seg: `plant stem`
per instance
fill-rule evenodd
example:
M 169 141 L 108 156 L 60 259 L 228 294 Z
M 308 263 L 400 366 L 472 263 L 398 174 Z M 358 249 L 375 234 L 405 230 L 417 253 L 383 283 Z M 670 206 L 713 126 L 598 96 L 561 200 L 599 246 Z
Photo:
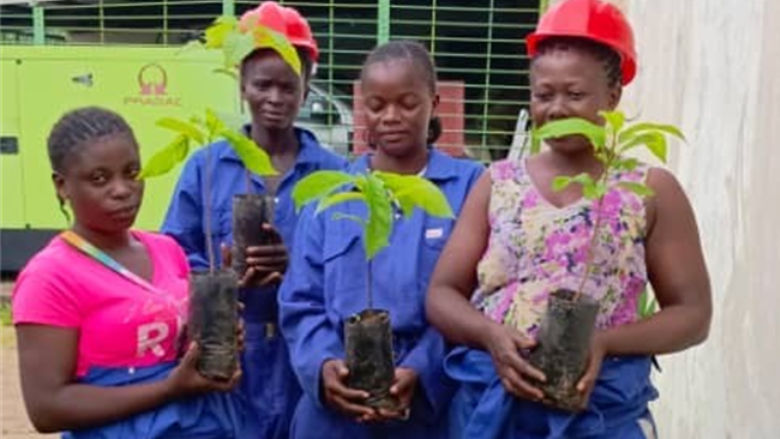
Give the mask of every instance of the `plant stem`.
M 609 190 L 608 186 L 610 170 L 618 154 L 614 151 L 616 143 L 616 134 L 613 134 L 611 143 L 612 148 L 606 147 L 603 172 L 598 181 L 603 184 L 606 192 L 597 198 L 596 217 L 590 238 L 586 250 L 585 269 L 582 278 L 573 298 L 574 302 L 578 301 L 583 292 L 586 283 L 593 268 L 594 251 L 593 248 L 600 229 L 602 224 L 602 208 L 604 197 Z
M 371 260 L 367 260 L 367 295 L 368 309 L 373 309 L 373 304 L 372 281 L 372 264 Z
M 593 247 L 601 225 L 602 216 L 601 212 L 603 197 L 599 197 L 597 205 L 596 218 L 590 239 L 586 251 L 585 270 L 579 286 L 576 292 L 573 300 L 576 302 L 583 292 L 585 284 L 592 270 L 594 254 Z
M 211 230 L 211 177 L 211 140 L 210 138 L 206 148 L 206 166 L 204 180 L 205 184 L 204 193 L 205 199 L 204 203 L 205 211 L 205 223 L 206 235 L 205 237 L 207 249 L 209 265 L 209 272 L 212 276 L 215 272 L 215 264 L 214 248 Z

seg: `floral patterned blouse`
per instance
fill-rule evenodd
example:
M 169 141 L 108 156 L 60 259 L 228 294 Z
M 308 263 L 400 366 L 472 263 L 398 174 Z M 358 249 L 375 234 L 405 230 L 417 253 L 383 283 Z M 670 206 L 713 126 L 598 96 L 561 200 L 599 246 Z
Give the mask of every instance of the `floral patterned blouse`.
M 528 175 L 525 161 L 505 161 L 495 162 L 489 169 L 492 184 L 489 212 L 490 235 L 487 248 L 478 265 L 478 287 L 471 302 L 494 321 L 514 327 L 526 336 L 535 337 L 550 293 L 560 288 L 578 290 L 584 272 L 587 248 L 598 212 L 598 202 L 582 198 L 564 207 L 556 207 L 542 196 Z M 645 255 L 646 218 L 644 202 L 639 196 L 616 185 L 617 181 L 644 182 L 649 169 L 647 165 L 640 165 L 634 171 L 611 174 L 609 189 L 602 202 L 600 234 L 594 242 L 593 267 L 583 288 L 584 293 L 601 303 L 596 325 L 601 329 L 623 325 L 638 320 L 637 302 L 647 282 Z

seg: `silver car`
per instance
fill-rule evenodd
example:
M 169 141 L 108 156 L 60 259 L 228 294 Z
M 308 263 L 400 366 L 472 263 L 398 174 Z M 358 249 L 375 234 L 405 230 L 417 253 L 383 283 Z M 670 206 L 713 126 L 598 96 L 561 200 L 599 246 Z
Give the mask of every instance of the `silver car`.
M 353 130 L 353 118 L 351 109 L 347 104 L 334 97 L 318 86 L 311 84 L 309 93 L 299 113 L 296 124 L 313 132 L 321 143 L 329 150 L 346 157 L 350 154 Z

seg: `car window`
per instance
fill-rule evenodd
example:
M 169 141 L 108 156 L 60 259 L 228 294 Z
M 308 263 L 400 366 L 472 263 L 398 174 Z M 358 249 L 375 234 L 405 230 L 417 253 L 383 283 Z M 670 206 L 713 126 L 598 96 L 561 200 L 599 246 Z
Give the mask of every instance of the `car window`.
M 303 122 L 324 125 L 328 125 L 329 120 L 332 125 L 341 124 L 340 115 L 335 106 L 327 96 L 318 92 L 317 90 L 311 89 L 299 113 L 298 119 Z

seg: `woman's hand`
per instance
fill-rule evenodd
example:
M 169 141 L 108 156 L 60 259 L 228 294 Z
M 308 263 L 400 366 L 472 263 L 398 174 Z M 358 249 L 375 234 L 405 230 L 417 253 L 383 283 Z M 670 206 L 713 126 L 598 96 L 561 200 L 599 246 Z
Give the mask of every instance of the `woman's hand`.
M 524 359 L 520 352 L 533 347 L 535 342 L 524 337 L 518 331 L 500 324 L 493 324 L 485 335 L 483 344 L 491 355 L 496 370 L 506 390 L 517 397 L 534 401 L 540 401 L 544 396 L 542 391 L 528 382 L 527 378 L 529 377 L 541 382 L 545 382 L 545 376 Z
M 336 359 L 332 359 L 324 362 L 321 369 L 322 393 L 325 404 L 359 422 L 371 421 L 377 419 L 377 414 L 372 408 L 364 405 L 369 396 L 368 392 L 347 387 L 346 382 L 349 372 L 343 360 Z
M 199 351 L 198 343 L 192 342 L 184 356 L 168 377 L 166 381 L 168 391 L 173 398 L 177 398 L 214 391 L 220 391 L 224 392 L 232 390 L 238 383 L 242 374 L 240 366 L 229 380 L 225 381 L 216 380 L 205 377 L 196 368 Z
M 249 246 L 246 250 L 246 260 L 248 281 L 253 286 L 263 286 L 277 283 L 281 283 L 288 264 L 288 253 L 280 234 L 269 223 L 264 223 L 262 227 L 264 231 L 272 236 L 272 244 L 257 246 Z
M 256 271 L 251 267 L 247 266 L 246 270 L 243 274 L 237 273 L 239 277 L 238 284 L 239 288 L 243 288 L 255 285 Z M 222 259 L 222 270 L 232 270 L 232 253 L 230 247 L 223 242 L 220 247 Z
M 395 410 L 379 409 L 379 418 L 376 420 L 407 420 L 410 414 L 411 404 L 418 382 L 418 373 L 414 370 L 410 368 L 396 368 L 394 372 L 394 380 L 390 389 L 390 394 L 398 401 L 398 405 Z
M 244 319 L 238 316 L 238 322 L 236 330 L 237 334 L 237 352 L 243 352 L 245 348 L 245 326 Z M 243 312 L 243 304 L 239 303 L 239 313 Z

